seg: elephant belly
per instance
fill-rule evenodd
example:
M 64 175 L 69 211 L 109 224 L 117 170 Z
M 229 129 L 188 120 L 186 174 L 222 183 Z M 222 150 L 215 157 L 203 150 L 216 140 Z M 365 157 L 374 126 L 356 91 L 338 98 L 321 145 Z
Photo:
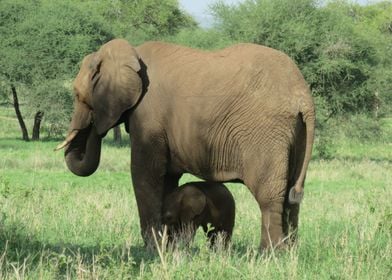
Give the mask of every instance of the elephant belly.
M 225 166 L 218 164 L 213 163 L 208 153 L 183 153 L 181 156 L 176 153 L 172 152 L 171 155 L 171 160 L 168 172 L 177 174 L 184 173 L 189 173 L 202 179 L 208 181 L 221 182 L 238 181 L 242 181 L 241 174 L 232 166 Z M 195 154 L 200 155 L 195 157 Z M 205 157 L 200 157 L 201 154 Z
M 209 174 L 204 174 L 203 179 L 208 181 L 221 182 L 226 182 L 241 181 L 241 177 L 239 173 L 235 171 L 213 171 Z

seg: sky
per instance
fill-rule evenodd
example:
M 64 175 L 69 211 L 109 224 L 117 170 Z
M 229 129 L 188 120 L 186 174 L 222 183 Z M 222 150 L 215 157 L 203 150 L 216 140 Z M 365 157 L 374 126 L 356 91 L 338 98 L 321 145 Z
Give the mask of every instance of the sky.
M 208 6 L 213 3 L 218 1 L 216 0 L 179 0 L 180 4 L 180 5 L 183 9 L 189 13 L 199 22 L 202 27 L 206 27 L 211 26 L 212 22 L 212 18 L 210 14 L 209 16 L 208 10 Z M 240 2 L 244 0 L 220 0 L 223 2 L 229 4 L 235 4 Z M 361 4 L 365 4 L 371 2 L 376 2 L 373 0 L 353 0 L 353 2 L 356 2 Z
M 179 0 L 180 4 L 181 7 L 186 11 L 192 15 L 199 23 L 202 27 L 206 27 L 211 26 L 212 21 L 212 17 L 208 12 L 208 6 L 213 3 L 218 2 L 215 0 Z M 240 0 L 223 0 L 222 2 L 229 4 L 234 4 L 242 1 Z

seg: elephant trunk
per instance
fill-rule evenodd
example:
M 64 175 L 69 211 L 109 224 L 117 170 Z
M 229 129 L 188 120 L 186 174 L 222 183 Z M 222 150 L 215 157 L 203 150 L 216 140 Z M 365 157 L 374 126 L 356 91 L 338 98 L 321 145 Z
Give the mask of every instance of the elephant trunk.
M 101 145 L 102 139 L 97 133 L 95 126 L 91 125 L 86 128 L 81 130 L 77 130 L 76 136 L 74 136 L 72 140 L 67 147 L 65 151 L 65 159 L 68 169 L 76 175 L 81 176 L 89 176 L 95 172 L 99 165 L 100 159 Z

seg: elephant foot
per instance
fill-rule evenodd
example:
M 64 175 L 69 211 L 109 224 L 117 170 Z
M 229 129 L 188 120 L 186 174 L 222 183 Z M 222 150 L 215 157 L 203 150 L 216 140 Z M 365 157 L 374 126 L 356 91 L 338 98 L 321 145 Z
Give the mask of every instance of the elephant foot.
M 262 255 L 267 256 L 275 256 L 282 253 L 286 252 L 290 250 L 291 246 L 285 243 L 286 242 L 282 242 L 272 247 L 271 246 L 267 247 L 260 245 L 259 249 L 259 253 Z
M 193 242 L 196 231 L 193 226 L 187 225 L 183 225 L 180 227 L 168 227 L 167 234 L 167 238 L 169 247 L 189 247 L 192 243 Z
M 287 245 L 286 241 L 287 241 L 286 235 L 284 234 L 282 222 L 283 209 L 283 205 L 279 201 L 274 203 L 270 203 L 269 207 L 265 207 L 262 211 L 262 234 L 261 247 L 267 249 L 279 249 L 283 248 Z
M 290 235 L 285 236 L 278 241 L 275 242 L 271 242 L 271 241 L 267 244 L 262 240 L 259 250 L 262 253 L 267 253 L 273 252 L 271 253 L 278 252 L 283 252 L 289 250 L 291 250 L 297 243 L 297 236 L 296 232 L 292 232 L 288 234 Z

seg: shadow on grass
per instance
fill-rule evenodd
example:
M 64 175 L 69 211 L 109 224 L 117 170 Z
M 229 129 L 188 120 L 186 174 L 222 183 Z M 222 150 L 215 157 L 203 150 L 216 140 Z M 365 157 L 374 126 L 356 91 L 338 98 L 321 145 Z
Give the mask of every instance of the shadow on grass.
M 87 244 L 60 243 L 53 243 L 40 240 L 35 236 L 24 232 L 24 229 L 15 225 L 11 225 L 4 226 L 0 221 L 0 257 L 4 254 L 8 262 L 22 262 L 28 257 L 32 265 L 37 264 L 40 260 L 42 254 L 49 255 L 53 257 L 68 257 L 75 258 L 79 256 L 83 259 L 83 263 L 87 265 L 91 265 L 99 259 L 99 264 L 103 266 L 111 264 L 117 264 L 130 262 L 134 265 L 139 266 L 142 262 L 147 263 L 158 260 L 158 255 L 155 249 L 150 249 L 141 244 L 128 246 L 124 244 L 95 244 L 91 245 Z M 255 254 L 259 252 L 256 248 L 250 248 L 248 244 L 239 243 L 230 245 L 232 253 L 239 255 L 245 255 L 251 252 Z M 200 253 L 200 248 L 192 247 L 185 247 L 182 249 L 187 250 L 192 254 L 196 254 Z M 210 248 L 212 252 L 215 248 Z
M 65 137 L 49 137 L 51 138 L 45 137 L 40 139 L 40 140 L 35 141 L 29 140 L 31 141 L 26 141 L 22 139 L 19 137 L 0 137 L 0 142 L 5 141 L 1 144 L 4 146 L 8 145 L 9 146 L 13 146 L 18 144 L 20 145 L 24 144 L 45 143 L 53 143 L 54 147 L 55 147 L 60 143 L 64 141 Z M 104 137 L 103 141 L 103 144 L 112 147 L 119 147 L 117 148 L 129 147 L 130 145 L 128 137 L 127 138 L 122 140 L 121 142 L 117 142 L 115 141 L 111 138 L 105 139 Z
M 143 244 L 129 246 L 122 244 L 107 244 L 103 245 L 99 244 L 88 245 L 84 244 L 60 243 L 54 243 L 42 241 L 33 235 L 30 235 L 23 232 L 23 228 L 13 225 L 5 227 L 0 220 L 0 266 L 5 270 L 4 262 L 18 267 L 27 264 L 31 268 L 37 267 L 42 264 L 43 259 L 56 264 L 56 270 L 59 275 L 65 275 L 73 263 L 74 267 L 82 261 L 84 267 L 90 268 L 95 266 L 106 267 L 115 267 L 126 266 L 130 270 L 138 273 L 142 264 L 155 262 L 159 258 L 157 253 L 147 248 Z
M 369 161 L 377 163 L 387 163 L 391 164 L 392 163 L 392 159 L 388 157 L 380 157 L 378 158 L 374 157 L 370 157 L 352 156 L 338 156 L 333 159 L 336 159 L 350 162 L 354 162 L 356 163 L 358 162 Z
M 327 159 L 322 158 L 318 156 L 314 156 L 313 158 L 312 156 L 312 161 L 320 161 L 329 162 L 334 160 L 338 160 L 355 163 L 361 163 L 359 162 L 369 161 L 377 163 L 387 163 L 391 164 L 392 163 L 392 159 L 387 156 L 383 157 L 375 157 L 369 156 L 371 157 L 355 156 L 337 156 Z
M 26 141 L 24 140 L 20 137 L 0 137 L 0 141 L 12 142 L 19 143 L 60 143 L 60 142 L 64 141 L 65 138 L 63 137 L 58 137 L 42 138 L 39 140 L 32 140 Z

